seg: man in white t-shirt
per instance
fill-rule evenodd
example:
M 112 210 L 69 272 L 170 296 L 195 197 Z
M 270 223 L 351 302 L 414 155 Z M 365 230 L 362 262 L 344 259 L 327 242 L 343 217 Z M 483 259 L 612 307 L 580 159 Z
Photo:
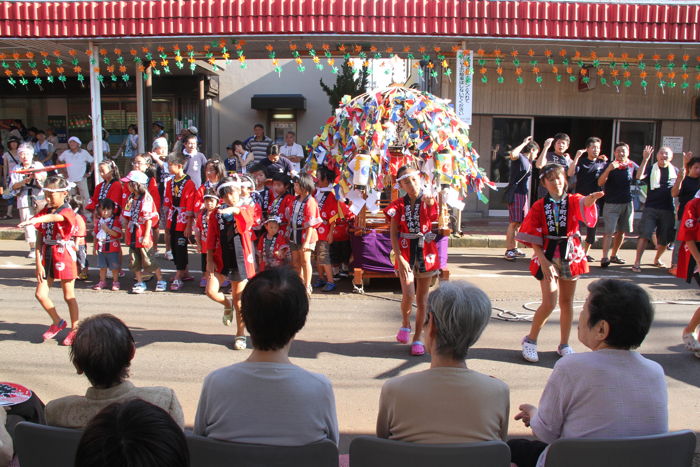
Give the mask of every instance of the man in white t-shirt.
M 296 173 L 300 173 L 301 165 L 304 159 L 304 151 L 301 145 L 295 142 L 296 134 L 292 131 L 288 131 L 285 137 L 285 142 L 286 144 L 280 147 L 280 155 L 285 157 L 292 163 L 293 169 Z
M 87 178 L 91 172 L 91 167 L 87 164 L 91 164 L 94 160 L 92 156 L 89 152 L 81 148 L 82 141 L 78 138 L 73 136 L 68 139 L 69 149 L 63 152 L 58 159 L 59 163 L 65 163 L 70 165 L 62 171 L 67 175 L 68 181 L 76 184 L 76 188 L 72 189 L 72 195 L 77 190 L 86 202 L 90 199 L 88 187 Z
M 106 130 L 103 130 L 102 134 L 103 134 L 102 148 L 103 152 L 102 156 L 105 160 L 110 157 L 110 148 L 109 144 L 107 140 L 108 134 Z M 94 156 L 94 141 L 89 141 L 87 146 L 87 150 L 90 154 Z

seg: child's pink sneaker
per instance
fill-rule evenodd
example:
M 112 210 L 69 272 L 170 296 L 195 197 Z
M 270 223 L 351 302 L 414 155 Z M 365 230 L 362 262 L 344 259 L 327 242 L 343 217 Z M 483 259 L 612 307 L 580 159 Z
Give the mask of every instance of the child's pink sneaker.
M 91 288 L 94 290 L 101 290 L 105 288 L 106 286 L 106 282 L 104 281 L 100 281 Z
M 114 291 L 119 291 L 120 289 L 120 282 L 115 280 L 114 280 L 112 284 L 112 286 L 111 290 Z
M 73 343 L 77 330 L 74 327 L 64 339 L 62 343 L 65 346 L 71 346 Z
M 49 327 L 47 331 L 43 333 L 43 339 L 46 340 L 50 339 L 56 336 L 61 330 L 65 329 L 67 325 L 65 321 L 64 320 L 60 320 L 58 324 L 53 324 Z

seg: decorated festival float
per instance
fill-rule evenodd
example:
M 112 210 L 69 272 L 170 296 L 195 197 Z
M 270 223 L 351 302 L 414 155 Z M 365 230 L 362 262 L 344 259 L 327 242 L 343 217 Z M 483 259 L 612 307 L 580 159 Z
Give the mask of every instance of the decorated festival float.
M 334 188 L 337 198 L 351 201 L 350 210 L 356 215 L 351 228 L 353 282 L 355 291 L 362 293 L 368 280 L 375 277 L 394 277 L 394 255 L 389 234 L 389 224 L 381 210 L 393 200 L 403 195 L 396 184 L 396 173 L 401 166 L 411 165 L 420 170 L 424 192 L 435 196 L 439 203 L 439 217 L 433 228 L 437 242 L 442 280 L 448 280 L 447 253 L 451 209 L 462 211 L 466 196 L 476 196 L 483 202 L 489 201 L 482 192 L 486 186 L 495 188 L 477 164 L 478 155 L 469 140 L 468 125 L 458 118 L 448 100 L 439 98 L 429 93 L 396 85 L 373 91 L 352 98 L 344 96 L 340 105 L 312 141 L 305 169 L 313 174 L 320 165 L 325 165 L 339 173 Z

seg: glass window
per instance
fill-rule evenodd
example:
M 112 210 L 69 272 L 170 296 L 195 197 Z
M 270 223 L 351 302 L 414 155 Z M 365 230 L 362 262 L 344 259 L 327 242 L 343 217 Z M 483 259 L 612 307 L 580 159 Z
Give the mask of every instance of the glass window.
M 508 159 L 508 154 L 512 148 L 516 146 L 522 142 L 524 138 L 532 134 L 532 118 L 512 118 L 499 117 L 493 118 L 492 137 L 492 142 L 490 158 L 491 163 L 490 176 L 491 180 L 498 183 L 508 183 L 510 162 Z
M 630 148 L 630 158 L 637 163 L 641 163 L 644 146 L 649 145 L 654 145 L 656 138 L 656 122 L 652 121 L 639 121 L 617 120 L 616 142 L 624 142 L 628 144 Z

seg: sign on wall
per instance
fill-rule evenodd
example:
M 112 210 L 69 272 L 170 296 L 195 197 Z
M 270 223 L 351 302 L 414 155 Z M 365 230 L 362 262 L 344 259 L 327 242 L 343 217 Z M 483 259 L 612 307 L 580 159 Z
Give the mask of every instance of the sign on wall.
M 681 154 L 683 151 L 683 145 L 684 137 L 678 136 L 662 136 L 662 145 L 670 148 L 674 154 Z
M 472 123 L 473 83 L 473 52 L 465 50 L 458 50 L 456 61 L 456 87 L 455 110 L 458 117 L 470 126 Z

